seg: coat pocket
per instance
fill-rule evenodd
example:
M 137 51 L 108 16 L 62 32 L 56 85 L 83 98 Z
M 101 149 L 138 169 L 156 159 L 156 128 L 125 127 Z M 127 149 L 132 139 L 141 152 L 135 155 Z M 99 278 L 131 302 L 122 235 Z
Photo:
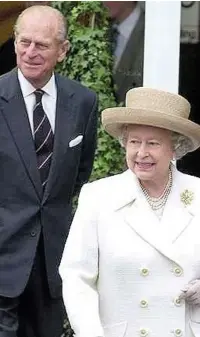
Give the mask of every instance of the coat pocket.
M 121 322 L 119 323 L 107 325 L 103 327 L 104 332 L 104 336 L 107 337 L 124 337 L 126 332 L 127 323 L 125 322 Z

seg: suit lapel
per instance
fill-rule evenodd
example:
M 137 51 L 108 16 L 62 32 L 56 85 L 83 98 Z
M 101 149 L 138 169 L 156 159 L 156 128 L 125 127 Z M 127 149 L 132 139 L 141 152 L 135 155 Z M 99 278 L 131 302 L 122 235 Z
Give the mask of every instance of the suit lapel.
M 63 84 L 63 79 L 58 75 L 56 75 L 57 93 L 56 113 L 54 143 L 52 161 L 50 169 L 49 176 L 46 188 L 44 194 L 43 201 L 47 200 L 49 193 L 50 193 L 55 182 L 59 174 L 59 170 L 64 159 L 68 148 L 71 135 L 71 129 L 75 122 L 75 111 L 77 107 L 76 101 L 74 96 L 74 92 L 68 84 L 67 86 L 67 79 Z
M 37 168 L 37 162 L 33 139 L 28 118 L 24 101 L 22 95 L 19 83 L 17 77 L 17 73 L 15 69 L 10 75 L 8 79 L 7 84 L 3 89 L 0 95 L 3 99 L 2 100 L 3 109 L 2 110 L 5 119 L 10 130 L 12 136 L 20 155 L 22 161 L 26 169 L 28 175 L 40 199 L 42 195 L 42 188 L 38 169 Z

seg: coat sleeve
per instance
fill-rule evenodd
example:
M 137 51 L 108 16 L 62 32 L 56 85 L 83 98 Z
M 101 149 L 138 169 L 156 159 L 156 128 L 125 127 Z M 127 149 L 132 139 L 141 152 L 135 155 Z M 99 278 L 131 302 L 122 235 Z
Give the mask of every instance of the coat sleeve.
M 74 332 L 77 337 L 96 337 L 103 336 L 103 330 L 100 322 L 99 311 L 99 303 L 97 287 L 98 267 L 98 245 L 97 226 L 94 196 L 94 191 L 89 188 L 94 184 L 88 184 L 83 186 L 80 193 L 78 207 L 73 220 L 70 231 L 64 250 L 59 270 L 63 283 L 63 298 L 71 326 Z

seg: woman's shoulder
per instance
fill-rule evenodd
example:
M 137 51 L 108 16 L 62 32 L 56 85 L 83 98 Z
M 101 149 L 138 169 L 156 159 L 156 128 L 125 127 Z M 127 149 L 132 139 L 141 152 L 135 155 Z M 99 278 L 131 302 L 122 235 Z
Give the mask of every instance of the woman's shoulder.
M 196 183 L 198 187 L 200 184 L 200 177 L 195 176 L 191 175 L 178 171 L 178 174 L 183 181 L 196 185 Z
M 128 174 L 128 171 L 124 171 L 126 172 L 121 173 L 106 177 L 102 178 L 99 179 L 92 182 L 87 183 L 85 186 L 88 189 L 110 189 L 119 184 L 123 183 L 123 180 L 125 180 Z
M 125 171 L 125 172 L 111 176 L 102 178 L 92 182 L 90 182 L 86 184 L 82 187 L 81 194 L 83 194 L 91 197 L 97 199 L 102 198 L 102 197 L 107 200 L 107 199 L 112 197 L 121 191 L 122 187 L 123 186 L 127 183 L 127 179 L 129 179 L 130 174 L 129 170 Z

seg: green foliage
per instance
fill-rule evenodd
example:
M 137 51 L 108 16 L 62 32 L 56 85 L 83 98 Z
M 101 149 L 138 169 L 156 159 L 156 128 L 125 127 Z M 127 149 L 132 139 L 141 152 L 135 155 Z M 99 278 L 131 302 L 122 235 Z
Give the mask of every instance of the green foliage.
M 69 29 L 68 32 L 69 40 L 71 44 L 71 48 L 69 53 L 65 60 L 59 65 L 57 70 L 63 75 L 79 81 L 83 84 L 92 89 L 98 94 L 99 102 L 99 115 L 98 142 L 91 180 L 93 180 L 121 172 L 123 168 L 124 158 L 124 154 L 118 142 L 110 137 L 103 129 L 100 122 L 101 111 L 108 107 L 116 106 L 116 103 L 112 78 L 112 72 L 113 62 L 108 34 L 109 30 L 109 22 L 107 12 L 100 1 L 55 1 L 52 5 L 61 11 L 67 19 Z

